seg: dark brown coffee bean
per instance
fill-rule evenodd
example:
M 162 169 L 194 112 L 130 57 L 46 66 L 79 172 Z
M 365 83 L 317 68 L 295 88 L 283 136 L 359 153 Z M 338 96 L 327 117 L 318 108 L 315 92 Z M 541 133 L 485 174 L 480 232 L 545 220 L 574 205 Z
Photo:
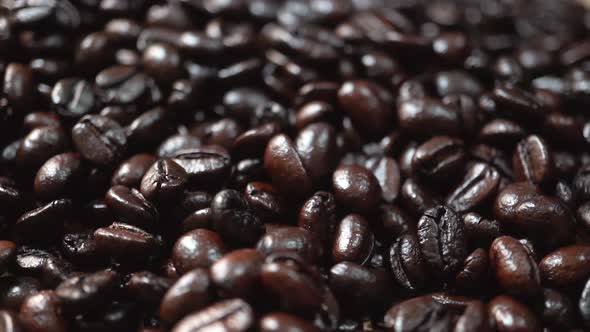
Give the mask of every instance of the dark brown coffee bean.
M 576 316 L 575 307 L 571 300 L 565 295 L 553 289 L 545 288 L 543 291 L 543 310 L 542 319 L 544 324 L 556 329 L 573 329 L 579 319 Z
M 310 192 L 312 186 L 311 179 L 306 170 L 293 142 L 286 135 L 280 134 L 272 138 L 267 145 L 264 157 L 264 164 L 275 186 L 280 192 L 285 193 L 293 194 L 297 196 L 302 196 Z
M 481 206 L 490 202 L 497 192 L 500 184 L 500 174 L 492 167 L 483 163 L 473 163 L 468 169 L 463 179 L 455 189 L 446 199 L 447 204 L 457 212 L 465 212 Z
M 72 138 L 78 150 L 85 159 L 95 164 L 104 166 L 113 164 L 121 159 L 125 151 L 127 142 L 125 134 L 122 128 L 114 121 L 104 117 L 96 115 L 86 116 L 79 121 L 72 129 Z
M 38 332 L 45 331 L 54 331 L 56 332 L 67 331 L 67 326 L 61 312 L 59 297 L 52 291 L 46 290 L 30 296 L 22 304 L 19 316 L 23 327 L 28 331 Z
M 376 177 L 366 168 L 354 165 L 348 166 L 340 166 L 333 173 L 332 178 L 334 195 L 338 203 L 350 210 L 360 212 L 365 211 L 369 211 L 378 205 L 382 194 L 381 187 Z
M 42 289 L 40 282 L 36 279 L 32 277 L 22 276 L 17 277 L 5 275 L 6 276 L 0 277 L 0 305 L 3 308 L 15 311 L 20 310 L 21 305 L 27 297 L 39 293 Z
M 221 258 L 226 252 L 225 246 L 222 240 L 217 233 L 203 229 L 197 229 L 184 234 L 178 238 L 172 250 L 172 260 L 177 271 L 182 274 L 198 267 L 208 268 Z
M 211 204 L 211 211 L 214 224 L 214 228 L 222 237 L 247 245 L 257 242 L 263 231 L 263 225 L 261 220 L 254 212 L 242 194 L 234 190 L 227 189 L 221 191 L 216 194 Z
M 509 293 L 521 296 L 533 296 L 538 295 L 541 291 L 540 284 L 541 280 L 539 269 L 529 249 L 517 240 L 508 236 L 503 236 L 495 239 L 490 248 L 490 262 L 495 274 L 496 279 L 502 288 Z
M 270 122 L 251 129 L 244 132 L 233 141 L 232 153 L 240 157 L 258 157 L 263 155 L 267 144 L 271 138 L 280 133 L 281 130 L 279 124 L 275 122 Z
M 336 230 L 334 237 L 334 241 L 332 249 L 332 260 L 336 263 L 344 261 L 349 261 L 360 264 L 364 264 L 369 258 L 373 250 L 375 243 L 374 235 L 367 220 L 361 216 L 356 214 L 350 214 L 343 218 Z
M 322 122 L 333 124 L 337 123 L 338 119 L 338 116 L 332 105 L 322 101 L 314 100 L 302 105 L 298 110 L 296 115 L 295 122 L 295 127 L 299 130 L 301 130 L 309 125 L 313 123 Z
M 150 75 L 156 79 L 165 83 L 170 83 L 184 75 L 181 65 L 182 60 L 178 50 L 171 46 L 161 43 L 152 43 L 143 52 L 142 63 L 146 73 Z
M 153 235 L 139 228 L 126 224 L 116 222 L 107 227 L 97 229 L 94 233 L 98 250 L 106 254 L 125 259 L 137 259 L 141 257 L 146 257 L 153 253 L 157 250 L 158 244 L 156 239 Z
M 159 304 L 164 294 L 170 287 L 172 283 L 170 279 L 148 271 L 143 271 L 139 272 L 135 272 L 129 275 L 129 279 L 125 283 L 124 287 L 129 297 L 131 297 L 135 302 L 140 304 L 145 307 L 154 307 Z
M 478 248 L 467 256 L 460 271 L 455 275 L 455 282 L 458 288 L 469 291 L 477 291 L 480 285 L 486 283 L 489 275 L 489 262 L 488 253 L 483 248 Z
M 463 142 L 459 140 L 444 136 L 436 136 L 419 146 L 414 154 L 412 162 L 412 169 L 413 173 L 429 181 L 434 181 L 439 180 L 446 181 L 455 177 L 463 168 L 465 161 L 465 154 L 463 150 Z
M 558 249 L 550 253 L 542 259 L 539 264 L 539 268 L 541 272 L 541 276 L 550 283 L 559 287 L 567 287 L 584 281 L 590 277 L 590 268 L 587 263 L 590 259 L 590 246 L 584 245 L 570 245 Z
M 172 160 L 184 168 L 188 176 L 188 180 L 191 185 L 217 188 L 223 184 L 231 170 L 231 165 L 229 155 L 223 148 L 215 146 L 210 146 L 197 149 L 181 150 L 174 155 Z
M 513 156 L 513 167 L 516 180 L 521 181 L 528 181 L 538 185 L 547 185 L 553 178 L 553 162 L 551 150 L 543 139 L 535 135 L 531 135 L 518 143 Z
M 299 227 L 287 226 L 280 226 L 267 231 L 266 234 L 261 237 L 257 244 L 256 249 L 260 252 L 267 256 L 276 252 L 287 251 L 291 251 L 296 253 L 307 262 L 314 263 L 318 262 L 323 253 L 323 251 L 317 238 L 314 234 L 307 230 Z
M 481 128 L 479 132 L 479 139 L 484 143 L 501 147 L 509 147 L 511 146 L 525 136 L 525 132 L 523 128 L 516 123 L 505 119 L 496 119 L 490 121 Z
M 389 264 L 395 280 L 398 285 L 409 291 L 414 291 L 422 288 L 426 284 L 427 276 L 427 268 L 421 252 L 419 241 L 414 235 L 406 234 L 397 239 L 391 246 L 389 254 Z
M 336 131 L 332 126 L 326 123 L 321 122 L 311 124 L 299 131 L 295 141 L 295 148 L 299 156 L 302 163 L 311 179 L 315 183 L 320 183 L 326 179 L 337 165 L 339 153 L 336 140 Z
M 336 219 L 336 207 L 334 195 L 325 191 L 320 191 L 313 194 L 302 206 L 299 212 L 298 221 L 298 226 L 308 230 L 323 243 L 328 243 L 328 238 L 332 233 L 335 226 Z
M 304 332 L 316 332 L 321 331 L 312 324 L 297 316 L 285 313 L 279 312 L 274 312 L 266 315 L 261 318 L 259 324 L 259 332 L 297 331 Z
M 288 208 L 286 200 L 275 189 L 272 185 L 260 182 L 251 182 L 246 185 L 244 192 L 244 197 L 248 202 L 250 206 L 254 211 L 265 223 L 281 221 L 288 212 Z
M 351 117 L 354 125 L 360 130 L 372 136 L 377 136 L 385 133 L 393 124 L 393 115 L 387 100 L 382 97 L 385 92 L 381 87 L 374 83 L 360 80 L 362 81 L 348 81 L 343 83 L 338 92 L 338 103 Z
M 418 331 L 439 330 L 450 330 L 452 322 L 450 312 L 441 304 L 432 299 L 430 296 L 423 296 L 407 300 L 397 304 L 390 308 L 385 314 L 384 323 L 386 327 L 393 330 L 408 331 L 414 330 Z
M 218 290 L 221 297 L 228 298 L 237 297 L 251 299 L 259 293 L 260 289 L 260 275 L 264 257 L 259 251 L 251 249 L 240 249 L 225 255 L 211 266 L 211 280 Z
M 433 99 L 427 98 L 422 99 L 412 99 L 405 101 L 401 101 L 398 107 L 398 116 L 400 128 L 405 132 L 421 136 L 444 135 L 459 136 L 461 130 L 458 115 L 458 111 L 450 105 L 443 104 Z
M 476 213 L 471 212 L 463 215 L 463 220 L 466 237 L 470 243 L 475 243 L 483 247 L 488 247 L 491 242 L 502 234 L 502 225 L 497 221 L 493 219 L 487 219 Z
M 364 267 L 358 264 L 351 262 L 342 262 L 335 265 L 330 269 L 329 280 L 330 288 L 334 291 L 335 295 L 347 309 L 353 312 L 370 312 L 371 309 L 376 309 L 385 302 L 384 299 L 391 295 L 392 289 L 390 282 L 390 278 L 386 270 L 379 268 L 374 268 Z
M 167 204 L 180 197 L 188 179 L 185 169 L 171 159 L 160 159 L 153 164 L 146 172 L 143 177 L 140 184 L 140 190 L 144 197 L 158 205 Z
M 72 207 L 72 201 L 68 199 L 58 199 L 38 208 L 25 213 L 19 217 L 14 227 L 18 238 L 25 242 L 45 242 L 50 241 L 58 237 L 62 232 L 65 220 L 71 211 Z
M 525 305 L 508 296 L 498 296 L 493 298 L 488 305 L 488 313 L 495 326 L 497 331 L 507 332 L 508 331 L 541 331 L 540 324 L 533 312 L 528 309 Z
M 32 105 L 34 101 L 35 89 L 33 73 L 30 67 L 26 65 L 17 63 L 11 63 L 6 66 L 4 73 L 3 91 L 10 105 L 16 109 L 22 111 L 27 111 Z
M 502 84 L 494 89 L 492 96 L 499 107 L 505 115 L 515 119 L 523 124 L 532 125 L 542 120 L 545 114 L 545 110 L 539 101 L 533 95 L 518 87 L 507 84 Z
M 72 197 L 82 182 L 82 178 L 85 174 L 86 168 L 78 153 L 64 153 L 52 157 L 45 162 L 37 172 L 34 182 L 34 190 L 36 197 L 45 201 L 55 199 L 62 197 Z
M 159 310 L 160 317 L 167 323 L 172 324 L 176 322 L 190 313 L 196 310 L 200 310 L 210 303 L 212 299 L 210 278 L 207 269 L 197 268 L 187 272 L 172 285 L 165 294 L 161 302 Z
M 467 255 L 466 244 L 466 240 L 464 232 L 464 226 L 458 215 L 448 207 L 444 206 L 437 206 L 437 207 L 427 210 L 418 222 L 417 231 L 421 251 L 425 262 L 436 275 L 449 275 L 457 271 L 460 267 Z
M 420 216 L 427 210 L 437 205 L 438 201 L 431 190 L 416 179 L 412 178 L 408 178 L 402 185 L 401 192 L 401 202 L 410 212 L 413 216 Z
M 14 242 L 5 240 L 0 240 L 0 271 L 3 271 L 14 263 L 16 255 L 16 245 Z
M 157 161 L 156 157 L 150 154 L 137 154 L 126 160 L 121 163 L 112 176 L 111 183 L 113 186 L 118 185 L 126 186 L 130 188 L 134 187 L 139 188 L 141 180 L 151 165 L 152 165 Z
M 51 101 L 58 114 L 66 118 L 77 119 L 95 110 L 97 106 L 97 98 L 90 83 L 84 80 L 76 79 L 62 79 L 55 84 L 51 93 Z
M 61 127 L 46 126 L 44 127 L 39 127 L 34 129 L 26 135 L 20 144 L 16 153 L 15 160 L 17 165 L 24 168 L 34 170 L 38 169 L 46 160 L 53 156 L 62 152 L 66 149 L 67 141 L 67 135 Z
M 159 143 L 172 132 L 172 126 L 169 115 L 165 109 L 161 107 L 156 107 L 140 115 L 125 128 L 129 144 L 134 147 L 139 148 L 153 147 Z
M 105 270 L 86 275 L 80 275 L 71 277 L 62 282 L 54 291 L 57 296 L 63 309 L 70 313 L 77 313 L 95 310 L 101 307 L 110 301 L 116 290 L 119 285 L 119 279 L 117 273 Z
M 369 158 L 365 164 L 365 167 L 373 172 L 381 187 L 382 191 L 382 198 L 386 203 L 390 203 L 394 202 L 400 193 L 401 181 L 401 176 L 399 167 L 394 158 L 382 157 L 380 158 Z
M 375 235 L 379 238 L 384 237 L 387 241 L 398 238 L 399 236 L 407 234 L 416 230 L 415 224 L 403 210 L 396 206 L 391 206 L 386 204 L 380 205 L 380 217 L 384 233 L 378 232 Z
M 105 202 L 109 208 L 118 219 L 119 221 L 148 229 L 153 228 L 158 220 L 158 213 L 154 206 L 136 189 L 130 189 L 120 185 L 118 185 L 110 188 L 105 197 Z
M 255 321 L 254 313 L 249 304 L 239 299 L 231 299 L 218 302 L 195 313 L 188 315 L 173 327 L 172 332 L 208 331 L 219 330 L 237 332 L 244 332 L 254 325 Z
M 21 204 L 24 197 L 14 181 L 9 178 L 5 177 L 0 177 L 0 206 L 5 212 L 9 209 L 13 209 Z

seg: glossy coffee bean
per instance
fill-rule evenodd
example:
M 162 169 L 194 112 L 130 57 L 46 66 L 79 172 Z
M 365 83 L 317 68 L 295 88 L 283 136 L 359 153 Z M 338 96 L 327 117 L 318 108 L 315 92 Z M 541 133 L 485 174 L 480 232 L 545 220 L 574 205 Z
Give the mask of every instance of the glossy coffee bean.
M 47 290 L 30 296 L 24 301 L 21 307 L 19 316 L 22 324 L 26 331 L 32 331 L 36 332 L 47 331 L 54 331 L 58 332 L 63 331 L 67 331 L 67 326 L 62 314 L 58 297 L 53 291 Z
M 172 260 L 177 271 L 182 274 L 198 267 L 202 267 L 207 268 L 220 259 L 221 259 L 226 251 L 224 243 L 217 233 L 203 229 L 197 229 L 184 234 L 178 238 L 172 250 Z
M 218 188 L 225 182 L 227 177 L 231 170 L 231 166 L 229 154 L 226 150 L 218 146 L 212 145 L 194 149 L 180 150 L 175 153 L 172 160 L 184 168 L 188 176 L 188 180 L 191 185 L 209 188 Z
M 482 284 L 487 282 L 489 271 L 489 258 L 487 251 L 481 248 L 478 248 L 468 255 L 463 263 L 463 266 L 459 272 L 455 275 L 455 282 L 458 288 L 468 291 L 477 291 L 478 285 Z
M 138 188 L 142 178 L 149 168 L 152 165 L 157 161 L 156 157 L 150 154 L 137 154 L 126 160 L 121 163 L 114 173 L 111 180 L 111 185 L 120 185 Z
M 463 215 L 463 219 L 465 234 L 469 242 L 477 244 L 484 247 L 488 247 L 491 242 L 502 234 L 502 226 L 496 219 L 487 219 L 476 213 L 471 212 Z
M 390 284 L 390 278 L 386 270 L 379 268 L 370 268 L 351 262 L 342 262 L 335 265 L 330 269 L 329 280 L 329 284 L 335 295 L 348 309 L 354 312 L 366 312 L 383 304 L 383 298 L 388 296 L 392 293 L 392 288 Z
M 143 177 L 140 184 L 140 190 L 146 199 L 157 204 L 164 204 L 169 203 L 179 197 L 184 189 L 188 180 L 188 176 L 184 168 L 172 160 L 170 159 L 160 159 L 153 164 L 146 172 Z
M 251 182 L 246 185 L 244 192 L 244 197 L 257 215 L 266 222 L 273 222 L 281 221 L 287 212 L 288 208 L 287 202 L 283 196 L 278 193 L 272 185 L 261 182 Z
M 154 43 L 146 48 L 143 52 L 142 62 L 145 72 L 153 77 L 166 83 L 170 83 L 184 75 L 181 65 L 182 59 L 180 54 L 177 49 L 166 44 Z
M 58 199 L 40 207 L 27 212 L 18 218 L 15 225 L 15 231 L 18 238 L 25 242 L 45 241 L 54 239 L 60 235 L 63 229 L 65 220 L 71 212 L 72 206 L 72 201 L 68 199 Z
M 580 313 L 581 317 L 584 322 L 585 326 L 588 326 L 590 322 L 590 282 L 587 281 L 585 284 L 578 302 L 578 309 Z
M 393 115 L 387 100 L 383 98 L 384 91 L 377 84 L 367 81 L 348 81 L 343 83 L 338 92 L 338 102 L 341 108 L 347 112 L 351 117 L 354 125 L 361 131 L 373 136 L 384 134 L 393 124 Z
M 448 205 L 456 211 L 461 212 L 468 211 L 486 204 L 490 202 L 497 192 L 501 179 L 500 173 L 492 167 L 483 163 L 473 163 L 468 169 L 463 179 L 457 186 L 452 193 L 448 195 L 446 200 Z
M 445 105 L 433 99 L 426 98 L 422 99 L 412 99 L 405 101 L 401 101 L 398 107 L 398 116 L 400 128 L 405 132 L 416 134 L 422 136 L 442 135 L 459 136 L 460 130 L 460 123 L 458 117 L 458 111 L 453 107 L 449 105 Z
M 426 284 L 427 276 L 427 267 L 420 248 L 420 244 L 417 238 L 413 235 L 407 234 L 400 237 L 391 245 L 389 253 L 389 263 L 394 279 L 399 286 L 410 291 L 414 291 L 422 288 Z
M 401 176 L 399 167 L 395 159 L 386 157 L 374 158 L 368 159 L 365 165 L 367 169 L 371 170 L 377 179 L 382 189 L 382 199 L 387 203 L 393 203 L 399 195 L 401 184 Z
M 434 273 L 440 275 L 448 275 L 458 270 L 463 261 L 467 257 L 466 240 L 463 224 L 456 212 L 445 206 L 437 206 L 437 207 L 427 210 L 418 222 L 417 229 L 418 238 L 423 257 L 425 262 Z
M 387 328 L 400 331 L 416 329 L 417 330 L 430 330 L 438 328 L 436 327 L 450 328 L 451 324 L 451 318 L 446 308 L 441 304 L 432 299 L 430 296 L 423 296 L 407 300 L 397 304 L 390 308 L 385 314 L 384 323 Z
M 263 230 L 263 223 L 250 206 L 248 202 L 241 193 L 231 189 L 227 189 L 219 192 L 215 195 L 211 204 L 211 212 L 213 220 L 213 227 L 222 237 L 244 244 L 254 244 L 262 234 Z
M 15 311 L 18 311 L 26 298 L 42 290 L 42 286 L 38 280 L 32 277 L 22 276 L 17 277 L 15 276 L 4 276 L 0 278 L 0 304 L 4 308 Z
M 255 324 L 255 320 L 254 313 L 249 305 L 241 299 L 231 299 L 218 302 L 200 311 L 191 314 L 187 316 L 175 325 L 172 330 L 174 332 L 186 332 L 200 330 L 205 331 L 219 329 L 226 331 L 233 331 L 237 332 L 246 331 Z
M 158 213 L 154 206 L 136 189 L 130 189 L 120 185 L 118 185 L 110 188 L 105 197 L 105 203 L 115 216 L 122 222 L 146 228 L 153 228 L 158 219 Z
M 518 240 L 508 236 L 503 236 L 495 239 L 490 248 L 490 262 L 495 274 L 497 280 L 501 287 L 509 293 L 521 296 L 534 296 L 540 293 L 541 289 L 540 287 L 541 279 L 539 268 L 528 248 L 518 241 Z
M 493 298 L 488 305 L 488 313 L 495 326 L 497 331 L 539 331 L 541 330 L 539 322 L 532 311 L 523 304 L 508 296 L 498 296 Z
M 141 229 L 131 225 L 115 222 L 109 226 L 97 229 L 94 233 L 98 250 L 106 254 L 125 259 L 137 259 L 139 256 L 145 258 L 156 251 L 158 244 L 156 238 L 151 234 Z
M 545 288 L 543 291 L 543 316 L 542 314 L 543 323 L 557 329 L 572 329 L 576 324 L 578 320 L 575 311 L 575 307 L 571 300 L 565 295 L 553 289 Z
M 79 187 L 86 172 L 86 166 L 78 153 L 65 153 L 56 155 L 46 161 L 37 172 L 34 182 L 34 190 L 36 197 L 44 201 L 55 199 L 62 197 L 71 197 Z
M 113 164 L 121 159 L 125 151 L 126 145 L 126 137 L 124 132 L 117 122 L 101 116 L 95 115 L 83 117 L 72 129 L 72 138 L 78 150 L 85 159 L 95 164 L 104 166 Z
M 162 299 L 159 310 L 159 314 L 162 320 L 163 320 L 171 325 L 190 313 L 203 308 L 209 304 L 213 298 L 211 290 L 211 281 L 207 270 L 202 268 L 196 268 L 185 273 L 167 290 Z
M 265 235 L 261 237 L 256 246 L 257 250 L 266 256 L 283 251 L 290 251 L 297 254 L 306 261 L 312 263 L 318 262 L 323 253 L 323 249 L 316 236 L 312 232 L 300 227 L 286 226 L 277 226 L 277 228 L 267 230 Z
M 21 167 L 37 170 L 48 158 L 65 151 L 68 140 L 66 134 L 61 127 L 45 126 L 33 129 L 26 135 L 16 151 L 15 162 Z
M 447 179 L 452 178 L 460 172 L 465 162 L 465 155 L 463 149 L 463 145 L 462 141 L 443 136 L 436 136 L 419 146 L 413 156 L 412 165 L 412 172 L 425 179 L 431 181 L 438 179 Z
M 332 175 L 332 179 L 334 195 L 338 204 L 341 204 L 350 210 L 359 212 L 368 211 L 376 207 L 381 199 L 382 192 L 380 184 L 374 175 L 370 171 L 363 167 L 354 165 L 348 166 L 341 166 L 336 169 Z
M 297 316 L 286 313 L 280 312 L 273 312 L 275 313 L 270 313 L 262 317 L 259 322 L 259 331 L 264 332 L 292 331 L 311 332 L 316 332 L 320 330 L 312 324 Z
M 311 189 L 312 184 L 311 179 L 306 170 L 293 142 L 285 135 L 281 134 L 272 138 L 267 145 L 264 157 L 264 164 L 274 184 L 280 192 L 287 193 L 291 193 L 300 196 L 307 194 Z
M 97 106 L 97 98 L 90 83 L 84 80 L 76 79 L 62 79 L 55 84 L 51 93 L 51 101 L 58 114 L 66 118 L 77 119 L 95 110 Z
M 218 290 L 221 297 L 228 298 L 236 297 L 245 298 L 251 298 L 256 295 L 260 287 L 260 274 L 264 256 L 259 251 L 250 249 L 237 250 L 225 255 L 211 266 L 211 280 Z
M 590 259 L 590 246 L 582 245 L 570 245 L 558 249 L 550 253 L 543 258 L 539 264 L 539 268 L 543 279 L 556 286 L 561 287 L 571 286 L 584 281 L 590 277 L 590 271 L 587 263 Z
M 84 312 L 90 310 L 95 310 L 107 303 L 114 294 L 117 289 L 119 280 L 117 273 L 112 271 L 101 271 L 88 275 L 82 275 L 70 277 L 64 281 L 55 289 L 55 293 L 59 299 L 61 305 L 64 310 L 71 313 L 75 313 Z
M 171 286 L 172 282 L 169 278 L 147 271 L 142 271 L 138 272 L 135 272 L 129 275 L 124 287 L 128 295 L 137 303 L 145 307 L 154 307 L 159 303 L 165 293 Z
M 546 142 L 540 137 L 533 135 L 534 136 L 529 136 L 517 144 L 513 157 L 513 167 L 515 174 L 516 180 L 521 181 L 528 181 L 538 185 L 546 185 L 552 180 L 553 174 L 553 166 L 552 153 Z
M 331 125 L 320 122 L 311 124 L 299 131 L 297 138 L 295 140 L 295 148 L 300 158 L 302 163 L 311 179 L 315 183 L 320 183 L 331 174 L 337 163 L 337 159 L 339 155 L 336 139 L 336 131 Z
M 302 206 L 299 212 L 298 219 L 298 226 L 309 231 L 316 236 L 322 242 L 327 242 L 328 237 L 331 235 L 335 225 L 336 219 L 336 205 L 334 195 L 328 192 L 320 191 L 313 194 Z
M 367 220 L 358 214 L 351 214 L 344 217 L 336 229 L 334 237 L 334 241 L 332 249 L 332 260 L 336 263 L 348 261 L 360 264 L 364 264 L 369 259 L 374 247 L 374 235 Z
M 126 128 L 126 132 L 129 144 L 138 149 L 144 148 L 143 149 L 155 146 L 171 133 L 172 133 L 172 128 L 169 114 L 163 107 L 156 107 L 143 113 L 133 120 Z
M 33 73 L 30 67 L 26 65 L 17 63 L 11 63 L 6 66 L 4 73 L 3 92 L 6 96 L 9 103 L 18 110 L 26 111 L 30 107 L 31 107 L 34 100 L 35 92 L 34 80 Z

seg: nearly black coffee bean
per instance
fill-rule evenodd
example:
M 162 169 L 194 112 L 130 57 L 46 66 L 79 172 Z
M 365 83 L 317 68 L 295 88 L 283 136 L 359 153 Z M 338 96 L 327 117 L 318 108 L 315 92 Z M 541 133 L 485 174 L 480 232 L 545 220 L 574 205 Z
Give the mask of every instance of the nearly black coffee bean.
M 86 116 L 79 121 L 72 129 L 72 139 L 77 148 L 85 159 L 95 164 L 103 166 L 112 165 L 120 160 L 125 152 L 127 140 L 124 132 L 120 125 L 115 121 L 102 116 L 93 115 L 91 116 Z
M 177 271 L 182 274 L 194 268 L 201 267 L 207 268 L 217 261 L 222 258 L 226 251 L 225 245 L 217 233 L 204 229 L 197 229 L 186 233 L 179 237 L 172 249 L 172 260 Z
M 140 184 L 140 190 L 144 197 L 157 205 L 167 204 L 174 200 L 178 199 L 181 195 L 185 187 L 188 180 L 188 176 L 184 168 L 172 160 L 170 159 L 160 159 L 153 164 L 146 172 L 143 177 Z
M 254 325 L 255 319 L 253 310 L 247 303 L 239 299 L 231 299 L 218 302 L 200 311 L 188 315 L 173 327 L 172 332 L 188 332 L 197 330 L 201 330 L 205 331 L 219 329 L 239 332 L 247 330 Z

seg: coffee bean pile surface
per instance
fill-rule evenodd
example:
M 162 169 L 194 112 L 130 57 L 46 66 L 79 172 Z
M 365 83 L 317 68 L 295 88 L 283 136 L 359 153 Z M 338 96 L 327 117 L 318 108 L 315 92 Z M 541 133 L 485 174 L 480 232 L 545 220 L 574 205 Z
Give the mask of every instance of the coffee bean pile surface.
M 590 13 L 577 3 L 564 0 L 474 0 L 452 1 L 331 0 L 0 0 L 0 301 L 0 332 L 131 332 L 410 331 L 539 332 L 590 331 Z

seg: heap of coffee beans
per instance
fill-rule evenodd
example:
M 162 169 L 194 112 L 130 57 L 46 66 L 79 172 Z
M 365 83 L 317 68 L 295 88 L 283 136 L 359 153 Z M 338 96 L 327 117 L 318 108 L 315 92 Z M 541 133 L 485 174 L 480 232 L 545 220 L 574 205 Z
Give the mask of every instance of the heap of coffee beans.
M 459 0 L 453 1 L 329 0 L 0 0 L 0 323 L 0 332 L 72 332 L 411 331 L 590 331 L 590 12 L 568 0 Z

